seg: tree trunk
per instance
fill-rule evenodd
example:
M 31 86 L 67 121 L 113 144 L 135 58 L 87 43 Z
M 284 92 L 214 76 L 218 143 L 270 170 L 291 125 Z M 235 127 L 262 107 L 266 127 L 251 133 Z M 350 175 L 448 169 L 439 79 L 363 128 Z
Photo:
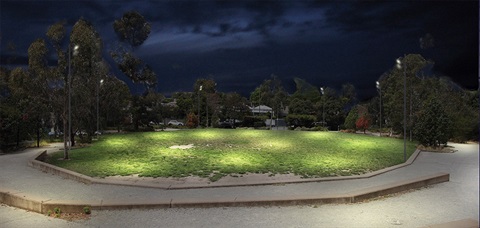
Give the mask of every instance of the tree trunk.
M 17 124 L 16 140 L 16 146 L 19 147 L 20 135 L 20 124 Z
M 75 146 L 75 133 L 74 135 L 73 130 L 70 134 L 70 141 L 71 147 Z
M 40 128 L 39 124 L 40 126 L 39 121 L 37 118 L 37 130 L 36 128 L 37 132 L 36 130 L 37 136 L 37 147 L 39 147 L 40 137 Z

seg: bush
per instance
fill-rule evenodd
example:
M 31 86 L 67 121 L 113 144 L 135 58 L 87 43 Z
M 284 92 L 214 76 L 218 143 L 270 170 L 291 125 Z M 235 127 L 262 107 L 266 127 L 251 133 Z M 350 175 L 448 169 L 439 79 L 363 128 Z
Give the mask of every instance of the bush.
M 189 113 L 187 116 L 187 120 L 186 125 L 188 128 L 194 128 L 198 126 L 198 117 L 193 113 Z
M 311 115 L 299 115 L 291 114 L 286 117 L 286 121 L 289 126 L 294 126 L 294 128 L 299 126 L 302 127 L 311 127 L 315 121 L 315 116 Z
M 245 116 L 242 122 L 242 126 L 245 127 L 253 127 L 258 128 L 256 127 L 261 127 L 265 126 L 264 121 L 269 117 L 263 116 Z M 261 123 L 263 124 L 260 124 Z
M 358 119 L 355 124 L 356 128 L 359 129 L 363 130 L 364 134 L 366 131 L 370 126 L 370 119 L 366 116 L 365 115 L 358 118 Z
M 414 128 L 414 132 L 418 139 L 421 144 L 428 147 L 437 147 L 443 144 L 447 144 L 448 139 L 450 138 L 451 132 L 450 123 L 451 125 L 451 118 L 447 114 L 442 104 L 435 97 L 431 97 L 425 101 L 423 110 L 419 111 L 418 119 Z
M 348 114 L 348 115 L 345 120 L 344 127 L 347 129 L 351 129 L 356 130 L 356 122 L 358 118 L 358 112 L 356 107 L 354 108 L 352 108 Z

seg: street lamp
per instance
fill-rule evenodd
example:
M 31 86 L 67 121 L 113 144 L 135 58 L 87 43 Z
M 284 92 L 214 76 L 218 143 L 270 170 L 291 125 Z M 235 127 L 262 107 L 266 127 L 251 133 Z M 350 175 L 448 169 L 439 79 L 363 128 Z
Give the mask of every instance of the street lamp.
M 376 81 L 376 86 L 379 92 L 380 100 L 380 110 L 379 108 L 380 118 L 379 122 L 380 124 L 380 136 L 382 136 L 382 98 L 381 89 L 380 82 L 378 81 Z
M 197 120 L 198 118 L 198 127 L 200 127 L 200 96 L 199 98 L 200 94 L 200 91 L 202 91 L 203 87 L 204 86 L 200 85 L 199 90 L 197 96 L 197 101 L 198 115 Z
M 67 134 L 64 131 L 64 158 L 65 160 L 69 159 L 68 154 L 68 152 L 71 147 L 71 119 L 71 86 L 72 82 L 71 69 L 71 58 L 72 54 L 73 54 L 73 56 L 77 55 L 79 47 L 79 45 L 75 45 L 73 48 L 73 53 L 72 52 L 71 54 L 72 50 L 71 45 L 69 45 L 68 54 L 68 144 L 66 139 L 65 138 Z
M 97 127 L 96 131 L 97 139 L 100 133 L 99 128 L 99 89 L 100 89 L 99 87 L 103 84 L 104 80 L 102 78 L 97 85 L 97 92 L 96 90 L 97 94 L 96 100 L 97 110 Z
M 323 121 L 322 119 L 322 124 L 325 128 L 325 114 L 324 110 L 325 106 L 325 100 L 323 96 L 324 96 L 324 88 L 322 87 L 320 87 L 321 92 L 322 96 L 323 103 L 322 108 L 322 115 Z
M 397 63 L 396 65 L 397 69 L 403 69 L 404 79 L 404 122 L 404 134 L 403 132 L 404 138 L 404 162 L 406 162 L 406 67 L 407 67 L 405 63 L 404 62 L 403 63 L 401 58 L 397 58 L 396 63 Z

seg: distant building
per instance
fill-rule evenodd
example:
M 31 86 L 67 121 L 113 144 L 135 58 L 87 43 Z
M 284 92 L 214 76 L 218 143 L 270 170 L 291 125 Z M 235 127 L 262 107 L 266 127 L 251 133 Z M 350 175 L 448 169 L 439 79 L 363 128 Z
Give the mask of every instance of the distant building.
M 272 113 L 272 111 L 273 109 L 267 106 L 263 105 L 258 105 L 260 106 L 250 107 L 249 108 L 254 115 L 257 114 L 263 114 Z
M 176 98 L 175 100 L 174 98 L 173 101 L 166 103 L 162 103 L 162 106 L 167 107 L 174 107 L 172 108 L 178 107 L 177 102 Z

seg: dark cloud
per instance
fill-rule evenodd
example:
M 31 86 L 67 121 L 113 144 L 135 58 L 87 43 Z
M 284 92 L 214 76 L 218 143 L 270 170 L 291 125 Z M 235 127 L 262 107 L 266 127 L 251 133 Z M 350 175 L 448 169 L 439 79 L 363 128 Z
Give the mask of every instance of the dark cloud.
M 49 26 L 61 20 L 65 20 L 69 29 L 81 17 L 92 22 L 101 35 L 107 52 L 118 42 L 112 27 L 112 22 L 128 11 L 137 10 L 152 24 L 152 32 L 143 45 L 136 50 L 137 54 L 153 67 L 159 77 L 159 91 L 167 94 L 176 91 L 190 91 L 195 79 L 201 77 L 214 77 L 222 91 L 237 91 L 247 96 L 257 85 L 275 73 L 293 90 L 292 77 L 304 78 L 313 85 L 340 88 L 341 84 L 349 82 L 358 87 L 360 96 L 367 97 L 375 93 L 375 80 L 392 67 L 396 58 L 409 53 L 418 53 L 435 61 L 434 72 L 448 75 L 457 82 L 469 88 L 476 88 L 478 71 L 478 2 L 468 1 L 309 1 L 157 1 L 10 1 L 2 0 L 0 4 L 1 42 L 1 57 L 2 65 L 14 53 L 6 49 L 8 41 L 16 42 L 18 59 L 14 63 L 26 62 L 26 55 L 29 44 L 38 37 L 43 37 Z M 427 33 L 432 34 L 436 46 L 426 49 L 420 49 L 419 39 Z M 117 71 L 118 77 L 127 80 Z

